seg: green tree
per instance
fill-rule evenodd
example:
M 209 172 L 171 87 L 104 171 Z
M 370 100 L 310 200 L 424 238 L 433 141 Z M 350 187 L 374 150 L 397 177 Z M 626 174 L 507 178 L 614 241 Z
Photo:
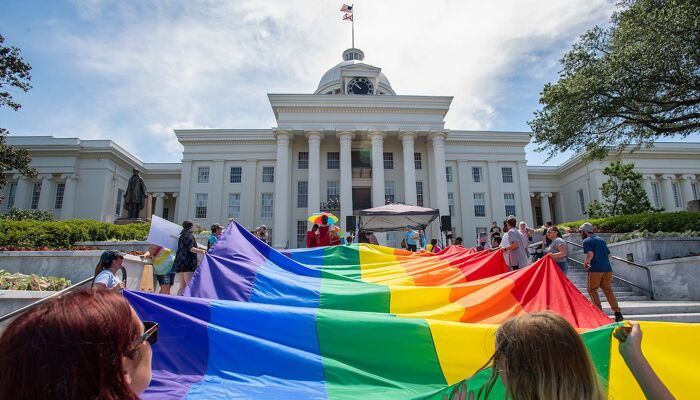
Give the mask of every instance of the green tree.
M 31 66 L 22 59 L 19 48 L 13 47 L 5 47 L 3 44 L 5 39 L 0 33 L 0 108 L 8 107 L 16 111 L 20 109 L 21 105 L 14 100 L 10 91 L 11 89 L 26 92 L 32 87 L 29 83 L 31 79 L 30 73 Z M 0 126 L 0 191 L 6 185 L 7 179 L 5 172 L 15 170 L 28 177 L 32 178 L 36 176 L 36 170 L 30 166 L 31 158 L 29 152 L 24 149 L 17 149 L 11 146 L 6 143 L 6 137 L 9 132 Z M 0 201 L 3 199 L 0 193 Z
M 609 27 L 603 28 L 597 26 L 585 33 L 561 61 L 562 66 L 557 83 L 547 83 L 541 94 L 540 102 L 542 108 L 534 113 L 534 118 L 529 124 L 539 151 L 546 151 L 550 158 L 563 151 L 589 152 L 587 157 L 601 159 L 611 150 L 635 149 L 652 146 L 657 139 L 673 136 L 684 137 L 700 129 L 700 0 L 622 0 L 618 11 L 613 14 Z
M 646 192 L 642 185 L 642 174 L 634 171 L 634 163 L 624 164 L 619 161 L 615 161 L 603 170 L 603 174 L 610 178 L 600 187 L 603 197 L 603 203 L 596 200 L 588 205 L 587 213 L 590 218 L 597 218 L 620 215 L 635 214 L 652 211 L 654 210 L 650 203 Z

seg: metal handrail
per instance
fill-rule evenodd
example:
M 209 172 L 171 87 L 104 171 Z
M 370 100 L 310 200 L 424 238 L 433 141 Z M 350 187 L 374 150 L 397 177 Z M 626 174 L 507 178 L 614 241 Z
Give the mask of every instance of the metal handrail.
M 0 317 L 0 323 L 12 318 L 25 312 L 54 298 L 58 297 L 71 291 L 76 289 L 81 286 L 87 284 L 91 282 L 95 279 L 95 276 L 92 276 L 81 281 L 68 287 L 32 303 L 11 312 Z M 123 282 L 127 283 L 126 282 L 127 275 L 126 270 L 123 266 L 121 270 L 123 277 Z
M 618 276 L 613 275 L 614 278 L 638 288 L 646 292 L 648 292 L 651 300 L 655 300 L 654 295 L 652 283 L 652 279 L 650 269 L 646 266 L 615 256 L 610 255 L 610 259 L 611 258 L 618 261 L 624 262 L 630 265 L 640 268 L 644 269 L 646 272 L 648 283 L 648 288 L 643 288 L 624 279 Z M 566 240 L 565 242 L 571 245 L 575 246 L 579 248 L 583 248 L 583 246 L 577 243 Z M 578 263 L 583 264 L 583 263 L 577 260 L 573 260 Z M 567 257 L 568 259 L 572 259 L 571 257 Z
M 649 292 L 650 296 L 651 295 L 653 294 L 647 289 L 637 285 L 625 279 L 615 275 L 612 275 L 614 279 L 622 282 L 628 285 L 633 286 L 643 291 L 644 292 Z M 580 261 L 570 257 L 567 257 L 568 260 L 576 263 L 582 266 L 583 266 L 583 262 Z M 653 296 L 652 299 L 653 301 Z

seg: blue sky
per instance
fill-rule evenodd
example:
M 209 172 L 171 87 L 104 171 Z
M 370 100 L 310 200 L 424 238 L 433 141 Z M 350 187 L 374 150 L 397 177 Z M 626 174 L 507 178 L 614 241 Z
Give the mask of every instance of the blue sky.
M 340 2 L 324 0 L 271 1 L 123 0 L 38 1 L 4 0 L 0 4 L 0 30 L 9 45 L 20 46 L 24 58 L 33 65 L 32 91 L 15 96 L 24 106 L 19 112 L 0 110 L 0 123 L 14 135 L 47 135 L 93 139 L 110 138 L 146 162 L 179 162 L 182 150 L 173 133 L 174 128 L 269 128 L 275 124 L 266 93 L 313 93 L 323 73 L 339 61 L 342 51 L 350 46 L 350 24 L 341 20 Z M 381 67 L 398 94 L 455 96 L 446 121 L 447 128 L 526 131 L 544 83 L 556 80 L 560 59 L 579 35 L 594 25 L 607 23 L 615 3 L 603 0 L 406 1 L 356 0 L 356 46 L 366 51 L 366 62 Z M 527 157 L 530 165 L 542 165 L 546 155 L 534 152 L 530 144 Z M 547 164 L 559 164 L 569 155 L 561 155 Z

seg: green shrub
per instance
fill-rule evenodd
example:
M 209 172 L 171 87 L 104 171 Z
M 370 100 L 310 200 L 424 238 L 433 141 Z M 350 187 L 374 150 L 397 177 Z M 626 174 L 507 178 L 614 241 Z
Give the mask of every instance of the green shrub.
M 13 207 L 5 213 L 0 215 L 0 220 L 14 220 L 19 221 L 23 220 L 46 221 L 53 221 L 54 219 L 53 213 L 49 211 L 45 210 L 41 210 L 21 209 Z
M 77 242 L 89 241 L 126 240 L 145 240 L 151 224 L 139 224 L 119 225 L 91 220 L 72 220 L 62 221 L 0 220 L 0 246 L 38 247 L 47 246 L 53 248 L 65 248 L 73 245 Z
M 559 224 L 561 226 L 578 229 L 585 222 L 589 222 L 595 226 L 600 232 L 617 233 L 625 233 L 637 231 L 662 232 L 681 232 L 697 230 L 700 225 L 700 212 L 684 211 L 677 212 L 645 213 L 639 214 L 623 215 L 612 217 L 576 221 Z

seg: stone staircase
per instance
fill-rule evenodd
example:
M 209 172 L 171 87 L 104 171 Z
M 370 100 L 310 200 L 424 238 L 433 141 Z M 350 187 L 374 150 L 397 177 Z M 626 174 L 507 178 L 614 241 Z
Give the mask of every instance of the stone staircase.
M 638 289 L 614 279 L 612 288 L 618 301 L 621 311 L 626 319 L 632 320 L 647 321 L 690 322 L 700 323 L 700 302 L 684 301 L 652 301 Z M 579 263 L 569 261 L 569 270 L 567 276 L 581 292 L 584 296 L 590 300 L 586 287 L 587 274 Z M 603 292 L 599 289 L 598 294 L 605 313 L 614 318 L 613 314 Z M 574 259 L 583 260 L 583 254 L 570 246 L 570 250 L 575 250 L 569 255 Z

